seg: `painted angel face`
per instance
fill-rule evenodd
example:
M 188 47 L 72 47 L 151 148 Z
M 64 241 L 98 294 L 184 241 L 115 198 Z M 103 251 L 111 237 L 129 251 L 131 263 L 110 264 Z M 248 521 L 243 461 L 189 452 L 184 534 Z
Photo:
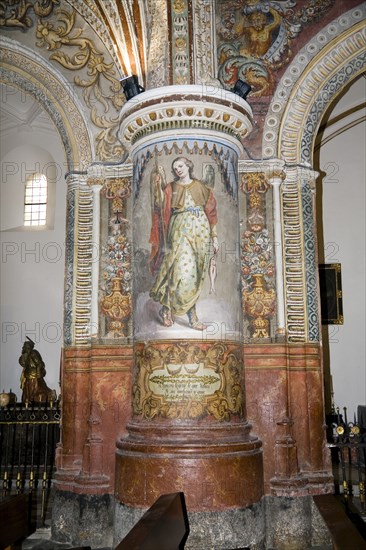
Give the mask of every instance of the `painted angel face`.
M 189 168 L 187 164 L 182 160 L 177 160 L 173 165 L 173 169 L 174 171 L 180 179 L 183 179 L 189 175 Z

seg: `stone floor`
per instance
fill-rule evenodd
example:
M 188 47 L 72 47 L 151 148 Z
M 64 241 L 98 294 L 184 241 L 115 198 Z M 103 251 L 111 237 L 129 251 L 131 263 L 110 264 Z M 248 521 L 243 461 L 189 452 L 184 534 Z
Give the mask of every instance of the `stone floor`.
M 23 542 L 21 546 L 21 550 L 67 550 L 75 547 L 65 543 L 57 543 L 50 540 L 51 536 L 51 521 L 52 499 L 52 490 L 48 497 L 46 504 L 45 516 L 44 521 L 40 521 L 42 506 L 40 497 L 37 501 L 36 509 L 37 521 L 37 530 L 25 540 Z M 359 510 L 362 508 L 359 500 L 358 488 L 356 486 L 353 497 L 354 503 Z M 342 476 L 337 466 L 334 466 L 334 474 L 336 482 L 340 480 Z M 331 550 L 333 546 L 320 546 L 307 549 L 308 550 Z M 99 548 L 96 550 L 111 550 L 109 546 L 103 548 Z M 226 550 L 222 548 L 209 548 L 206 550 Z M 366 522 L 366 515 L 361 514 L 362 519 Z M 357 477 L 349 477 L 352 479 L 357 479 Z
M 70 549 L 75 547 L 67 544 L 61 543 L 57 543 L 50 540 L 51 534 L 51 530 L 48 526 L 44 528 L 39 528 L 29 537 L 22 543 L 21 548 L 23 550 L 64 550 Z M 111 550 L 109 546 L 104 548 L 99 548 L 96 550 Z

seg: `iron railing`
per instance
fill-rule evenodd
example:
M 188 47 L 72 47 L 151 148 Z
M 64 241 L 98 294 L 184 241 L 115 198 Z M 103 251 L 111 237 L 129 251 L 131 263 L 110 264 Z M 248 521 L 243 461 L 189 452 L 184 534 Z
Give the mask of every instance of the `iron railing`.
M 34 493 L 34 500 L 40 503 L 39 519 L 44 526 L 55 466 L 55 451 L 60 435 L 60 402 L 42 404 L 30 404 L 16 403 L 0 408 L 0 474 L 2 482 L 2 497 L 27 491 Z
M 338 407 L 332 416 L 334 420 L 331 424 L 331 435 L 328 441 L 328 445 L 332 451 L 333 466 L 335 481 L 335 490 L 336 494 L 342 494 L 344 499 L 348 500 L 352 499 L 357 506 L 363 519 L 366 520 L 365 497 L 366 469 L 366 428 L 362 426 L 354 419 L 353 423 L 347 421 L 347 410 L 344 406 L 342 416 Z

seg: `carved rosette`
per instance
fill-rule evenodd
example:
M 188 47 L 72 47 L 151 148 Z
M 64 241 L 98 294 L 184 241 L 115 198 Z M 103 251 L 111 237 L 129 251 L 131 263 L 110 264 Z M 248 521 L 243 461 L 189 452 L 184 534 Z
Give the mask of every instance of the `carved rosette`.
M 171 29 L 172 35 L 171 46 L 171 50 L 173 73 L 172 75 L 174 84 L 189 84 L 191 77 L 190 43 L 189 28 L 190 27 L 189 20 L 190 16 L 189 11 L 189 2 L 186 0 L 174 0 L 171 5 Z
M 149 420 L 156 417 L 187 420 L 210 416 L 219 421 L 229 421 L 233 415 L 242 418 L 244 400 L 242 382 L 242 368 L 241 349 L 238 345 L 229 343 L 212 343 L 205 345 L 199 342 L 151 342 L 147 344 L 141 343 L 136 346 L 136 376 L 133 388 L 133 414 Z

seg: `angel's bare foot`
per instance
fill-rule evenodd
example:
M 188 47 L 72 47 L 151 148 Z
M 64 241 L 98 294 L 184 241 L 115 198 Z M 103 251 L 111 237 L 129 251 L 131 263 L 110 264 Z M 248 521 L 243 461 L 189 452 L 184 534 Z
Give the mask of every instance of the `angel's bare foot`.
M 206 328 L 204 324 L 198 320 L 197 313 L 196 314 L 195 306 L 193 306 L 187 313 L 189 321 L 189 326 L 194 329 L 202 331 Z
M 168 307 L 164 306 L 160 309 L 159 314 L 159 316 L 161 320 L 163 325 L 166 327 L 170 327 L 172 326 L 174 322 L 171 314 L 171 310 Z

